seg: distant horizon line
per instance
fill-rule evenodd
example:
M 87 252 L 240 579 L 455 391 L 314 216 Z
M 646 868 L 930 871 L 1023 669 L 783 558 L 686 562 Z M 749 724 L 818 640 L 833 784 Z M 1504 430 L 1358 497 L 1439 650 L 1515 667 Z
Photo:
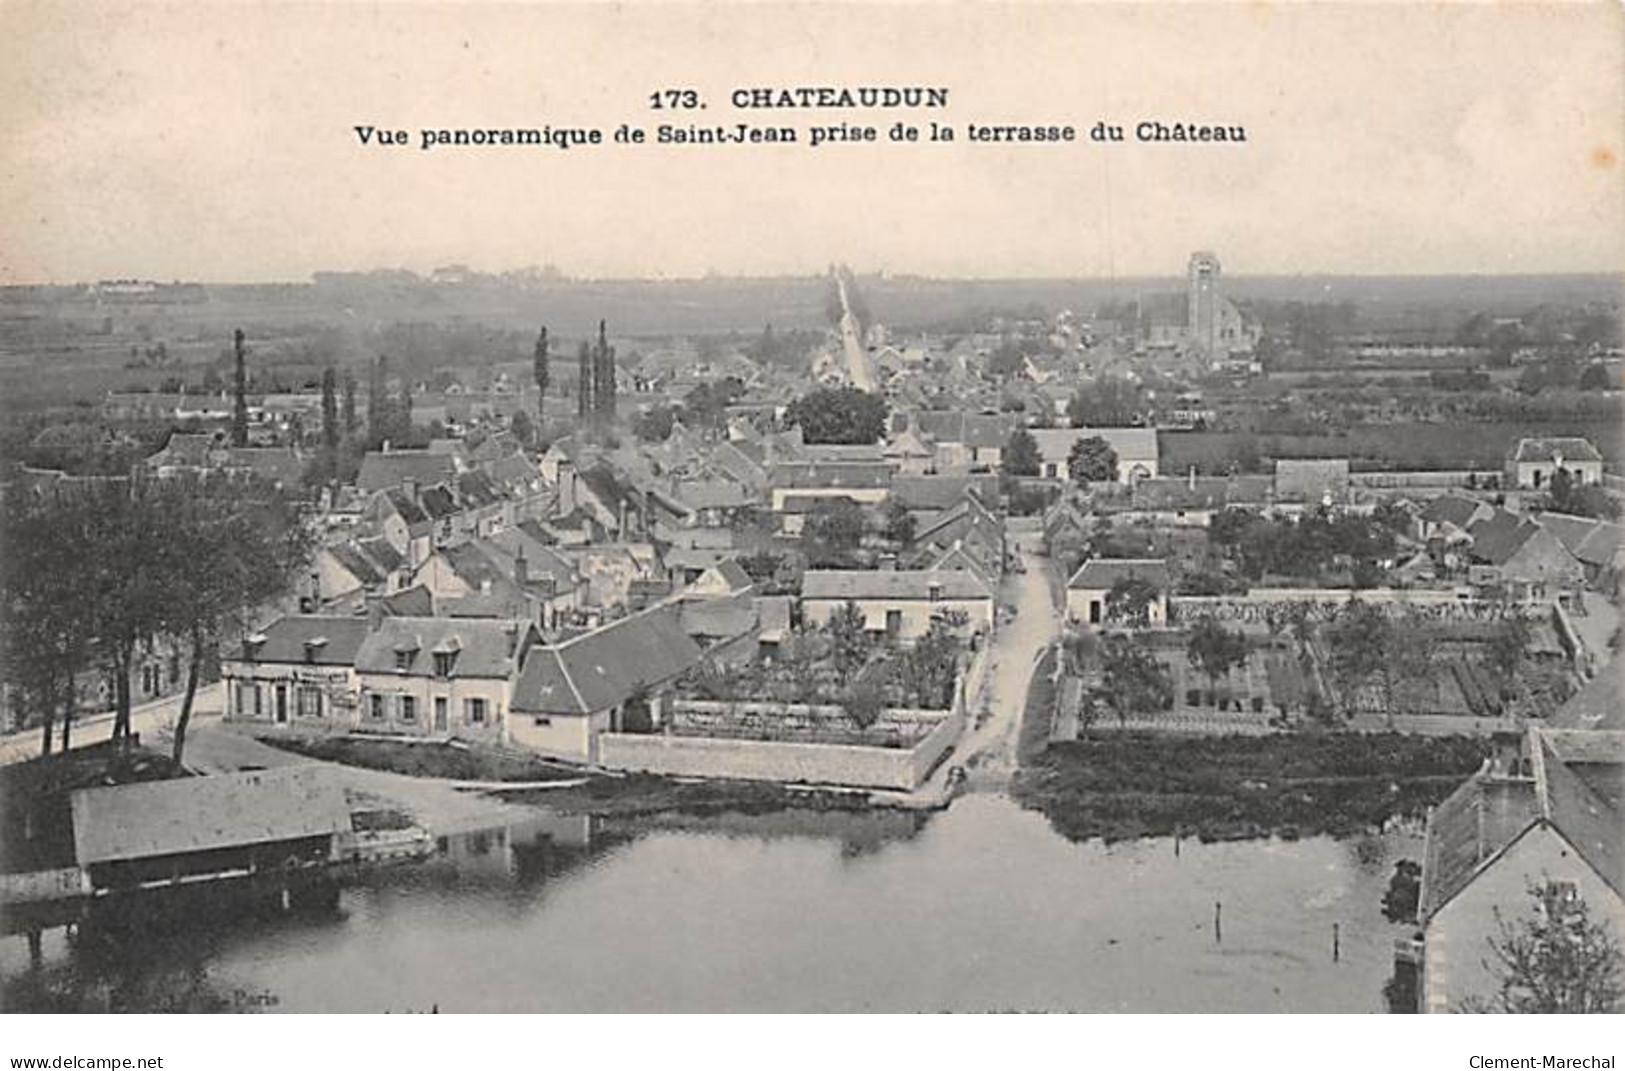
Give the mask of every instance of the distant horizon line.
M 1224 272 L 1225 280 L 1342 279 L 1434 279 L 1457 278 L 1484 279 L 1618 277 L 1625 285 L 1625 269 L 1574 268 L 1557 270 L 1493 271 L 1354 271 Z M 250 280 L 208 279 L 147 276 L 108 276 L 92 280 L 31 280 L 0 283 L 0 290 L 27 288 L 73 288 L 120 282 L 227 287 L 280 286 L 316 286 L 316 275 L 362 276 L 399 272 L 413 275 L 422 282 L 432 282 L 432 274 L 400 266 L 359 269 L 318 269 L 301 278 Z M 1185 279 L 1184 273 L 1130 274 L 1111 276 L 1053 274 L 1017 275 L 955 275 L 883 270 L 851 271 L 855 277 L 958 283 L 1099 283 L 1108 284 Z M 828 271 L 729 273 L 710 271 L 700 274 L 600 275 L 573 275 L 561 271 L 558 275 L 541 281 L 541 287 L 610 283 L 678 283 L 799 280 L 826 278 Z M 528 270 L 521 268 L 498 271 L 471 269 L 476 275 L 494 279 Z

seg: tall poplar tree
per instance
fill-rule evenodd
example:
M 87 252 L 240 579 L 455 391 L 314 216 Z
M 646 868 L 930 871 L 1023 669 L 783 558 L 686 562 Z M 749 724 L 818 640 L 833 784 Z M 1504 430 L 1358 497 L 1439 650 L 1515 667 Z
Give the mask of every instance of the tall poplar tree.
M 245 447 L 248 443 L 248 417 L 247 394 L 246 354 L 245 335 L 243 330 L 239 328 L 234 334 L 235 368 L 234 391 L 234 407 L 231 428 L 231 437 L 233 445 L 237 447 Z
M 549 337 L 547 327 L 543 326 L 536 341 L 533 360 L 533 375 L 538 391 L 535 429 L 539 434 L 545 423 L 545 398 L 550 377 L 549 358 Z

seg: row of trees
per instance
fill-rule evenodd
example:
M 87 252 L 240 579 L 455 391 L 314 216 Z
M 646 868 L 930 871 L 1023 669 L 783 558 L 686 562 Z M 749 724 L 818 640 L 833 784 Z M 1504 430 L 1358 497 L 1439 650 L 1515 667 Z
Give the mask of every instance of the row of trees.
M 4 661 L 7 679 L 19 688 L 25 723 L 42 728 L 42 753 L 50 753 L 56 717 L 62 718 L 61 747 L 69 746 L 79 675 L 98 669 L 111 680 L 115 713 L 113 740 L 126 742 L 131 734 L 131 676 L 141 652 L 160 640 L 187 652 L 187 682 L 172 751 L 179 762 L 198 682 L 227 629 L 246 626 L 255 610 L 285 593 L 309 556 L 312 540 L 295 507 L 269 484 L 221 477 L 159 480 L 136 477 L 95 482 L 39 496 L 8 494 L 0 521 L 6 553 L 0 559 L 0 603 L 4 608 Z

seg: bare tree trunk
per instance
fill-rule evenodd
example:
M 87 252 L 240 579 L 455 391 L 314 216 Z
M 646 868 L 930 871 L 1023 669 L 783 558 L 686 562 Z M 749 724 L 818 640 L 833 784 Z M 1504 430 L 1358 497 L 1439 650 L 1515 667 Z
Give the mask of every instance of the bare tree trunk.
M 131 706 L 130 671 L 131 653 L 115 658 L 115 719 L 111 736 L 112 741 L 127 745 L 131 732 Z
M 50 756 L 52 747 L 52 736 L 54 729 L 54 716 L 56 696 L 56 689 L 53 684 L 47 686 L 43 693 L 43 712 L 41 756 Z
M 172 759 L 178 766 L 182 762 L 187 731 L 196 693 L 204 647 L 204 638 L 201 630 L 193 627 L 191 641 L 191 651 L 186 686 L 179 715 L 174 732 Z
M 71 728 L 77 702 L 77 684 L 70 678 L 63 698 L 62 723 L 60 750 L 64 753 L 69 752 L 71 745 Z

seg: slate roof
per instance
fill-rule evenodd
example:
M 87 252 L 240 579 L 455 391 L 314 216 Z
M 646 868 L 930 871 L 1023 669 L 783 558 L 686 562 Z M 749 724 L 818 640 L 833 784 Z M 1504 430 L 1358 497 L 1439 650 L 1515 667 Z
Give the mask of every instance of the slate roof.
M 631 615 L 557 645 L 531 647 L 513 691 L 512 708 L 515 712 L 557 715 L 586 715 L 612 709 L 629 699 L 640 687 L 658 687 L 696 665 L 703 655 L 699 646 L 684 630 L 676 607 L 660 606 Z
M 930 601 L 934 589 L 939 600 L 978 600 L 992 597 L 987 584 L 977 575 L 968 571 L 942 570 L 809 570 L 802 575 L 802 600 L 881 601 Z
M 285 615 L 253 635 L 264 639 L 261 643 L 251 645 L 241 640 L 222 645 L 222 659 L 243 661 L 246 649 L 252 647 L 252 661 L 262 663 L 292 663 L 350 667 L 368 633 L 368 623 L 364 618 L 315 615 Z
M 676 497 L 689 508 L 695 510 L 715 508 L 719 509 L 742 508 L 758 501 L 757 496 L 740 483 L 727 479 L 713 479 L 701 481 L 681 481 L 676 488 Z
M 1484 503 L 1472 498 L 1446 493 L 1435 498 L 1424 507 L 1420 515 L 1424 521 L 1435 524 L 1448 523 L 1459 529 L 1465 529 L 1478 511 L 1484 507 Z
M 1069 590 L 1110 590 L 1120 581 L 1132 578 L 1142 579 L 1150 582 L 1160 591 L 1167 592 L 1170 588 L 1171 580 L 1167 562 L 1161 559 L 1115 559 L 1095 558 L 1084 562 L 1072 576 L 1068 584 Z
M 1159 456 L 1157 430 L 1149 428 L 1057 428 L 1053 429 L 1031 429 L 1042 459 L 1047 462 L 1065 463 L 1075 442 L 1083 438 L 1100 437 L 1110 444 L 1117 455 L 1121 467 L 1125 469 L 1137 462 L 1156 462 Z
M 1508 779 L 1480 773 L 1471 778 L 1435 808 L 1428 821 L 1423 863 L 1423 878 L 1418 917 L 1425 922 L 1473 879 L 1482 866 L 1527 829 L 1540 815 L 1533 779 Z
M 1221 509 L 1230 505 L 1258 505 L 1267 502 L 1274 483 L 1269 477 L 1251 476 L 1232 477 L 1198 477 L 1193 481 L 1187 477 L 1159 477 L 1140 480 L 1135 484 L 1130 501 L 1134 508 L 1150 510 L 1184 510 Z
M 1625 669 L 1617 659 L 1607 665 L 1590 681 L 1554 711 L 1549 720 L 1554 727 L 1563 729 L 1625 730 L 1625 698 L 1622 694 L 1622 673 Z
M 351 829 L 350 811 L 343 789 L 332 769 L 321 765 L 301 764 L 266 770 L 77 790 L 71 796 L 76 861 L 82 866 L 116 861 L 210 850 L 336 834 Z
M 1497 510 L 1493 515 L 1473 523 L 1468 529 L 1472 542 L 1472 555 L 1493 565 L 1502 565 L 1513 557 L 1540 529 L 1540 524 L 1504 510 Z
M 824 462 L 794 461 L 777 463 L 771 467 L 770 485 L 775 488 L 812 489 L 842 488 L 853 489 L 874 489 L 888 487 L 892 474 L 891 466 L 883 461 L 867 462 L 836 461 Z
M 1543 437 L 1539 438 L 1521 438 L 1511 451 L 1511 460 L 1516 463 L 1551 462 L 1560 458 L 1565 461 L 1601 461 L 1602 457 L 1595 447 L 1586 439 L 1581 437 Z
M 1533 728 L 1525 738 L 1533 777 L 1510 777 L 1485 770 L 1475 775 L 1435 809 L 1428 822 L 1419 917 L 1426 922 L 1464 888 L 1508 846 L 1539 822 L 1548 824 L 1566 840 L 1599 877 L 1625 896 L 1625 840 L 1619 833 L 1624 815 L 1593 788 L 1566 762 L 1543 730 Z
M 387 453 L 380 451 L 369 451 L 364 458 L 356 482 L 358 487 L 366 491 L 379 491 L 402 486 L 407 480 L 415 480 L 420 488 L 453 480 L 456 474 L 452 456 L 424 451 L 392 450 Z
M 384 612 L 393 616 L 410 617 L 421 617 L 434 616 L 434 602 L 432 594 L 427 588 L 421 585 L 417 585 L 383 597 L 379 601 Z
M 1625 529 L 1617 524 L 1596 519 L 1548 512 L 1535 515 L 1539 523 L 1553 533 L 1574 556 L 1588 565 L 1606 568 L 1619 562 L 1625 547 L 1621 539 Z
M 234 447 L 227 450 L 227 467 L 249 471 L 261 478 L 286 487 L 297 486 L 303 478 L 304 460 L 297 450 L 292 447 Z
M 429 676 L 434 670 L 431 652 L 449 640 L 455 640 L 460 646 L 449 676 L 456 678 L 503 679 L 512 676 L 525 642 L 534 637 L 534 629 L 522 620 L 456 619 L 433 617 L 386 617 L 361 645 L 356 657 L 356 669 L 361 672 L 392 674 L 397 672 L 397 652 L 409 652 L 413 655 L 408 674 Z
M 329 554 L 353 576 L 365 586 L 371 586 L 385 583 L 386 575 L 354 541 L 347 541 L 325 547 Z
M 943 510 L 952 507 L 968 494 L 975 494 L 984 505 L 998 503 L 999 476 L 990 473 L 974 475 L 896 475 L 891 480 L 891 498 L 911 510 Z

